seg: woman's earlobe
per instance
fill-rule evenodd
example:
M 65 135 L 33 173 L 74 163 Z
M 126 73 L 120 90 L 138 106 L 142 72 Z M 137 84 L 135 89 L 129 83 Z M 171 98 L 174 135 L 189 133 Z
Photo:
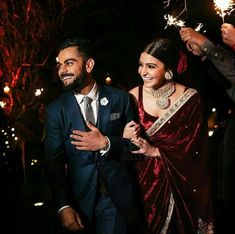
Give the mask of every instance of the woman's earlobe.
M 171 80 L 173 78 L 173 74 L 172 70 L 170 70 L 166 72 L 164 77 L 165 77 L 166 80 Z

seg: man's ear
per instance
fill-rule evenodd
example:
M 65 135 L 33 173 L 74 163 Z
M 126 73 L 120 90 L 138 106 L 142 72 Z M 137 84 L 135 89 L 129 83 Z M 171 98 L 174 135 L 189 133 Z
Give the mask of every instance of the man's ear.
M 86 62 L 86 69 L 89 74 L 93 69 L 94 68 L 95 62 L 93 58 L 89 58 Z

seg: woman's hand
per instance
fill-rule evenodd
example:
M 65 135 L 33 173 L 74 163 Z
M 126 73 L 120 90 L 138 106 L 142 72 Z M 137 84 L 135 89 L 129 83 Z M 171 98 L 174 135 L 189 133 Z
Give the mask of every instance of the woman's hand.
M 130 121 L 132 122 L 127 123 L 124 129 L 123 136 L 125 138 L 130 138 L 128 139 L 134 138 L 138 138 L 140 135 L 141 129 L 140 124 L 139 124 L 134 121 Z
M 139 146 L 139 150 L 135 151 L 132 151 L 132 153 L 137 154 L 142 154 L 148 157 L 161 157 L 158 148 L 155 147 L 148 143 L 144 138 L 140 137 L 136 138 L 133 138 L 131 139 L 132 143 L 136 145 L 138 148 Z

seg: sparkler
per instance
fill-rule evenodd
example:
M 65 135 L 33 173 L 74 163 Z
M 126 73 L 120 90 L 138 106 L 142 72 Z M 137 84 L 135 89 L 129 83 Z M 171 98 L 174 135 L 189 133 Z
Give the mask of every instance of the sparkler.
M 181 28 L 185 26 L 185 21 L 181 20 L 179 20 L 179 17 L 185 12 L 187 12 L 187 2 L 188 1 L 184 0 L 184 7 L 180 13 L 175 17 L 171 16 L 173 15 L 168 14 L 164 15 L 164 19 L 168 22 L 167 23 L 165 27 L 165 29 L 169 26 L 175 25 L 173 26 L 179 27 Z M 165 2 L 164 0 L 165 7 L 163 8 L 165 8 L 169 7 L 171 0 L 167 0 Z
M 164 18 L 167 22 L 166 27 L 165 25 L 165 30 L 168 26 L 172 26 L 173 25 L 177 27 L 181 27 L 180 28 L 185 26 L 185 21 L 181 20 L 179 20 L 171 15 L 170 14 L 166 14 L 165 16 L 164 14 Z
M 230 15 L 233 10 L 233 5 L 235 5 L 232 0 L 214 0 L 215 9 L 217 14 L 219 14 L 222 18 L 223 23 L 224 23 L 224 19 L 225 15 Z

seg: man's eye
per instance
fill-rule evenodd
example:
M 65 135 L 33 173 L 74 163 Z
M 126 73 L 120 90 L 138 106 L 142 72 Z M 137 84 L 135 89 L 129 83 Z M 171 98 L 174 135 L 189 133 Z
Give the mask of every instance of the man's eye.
M 67 61 L 69 62 L 65 62 L 67 63 L 64 65 L 69 66 L 73 65 L 73 62 L 71 61 Z

